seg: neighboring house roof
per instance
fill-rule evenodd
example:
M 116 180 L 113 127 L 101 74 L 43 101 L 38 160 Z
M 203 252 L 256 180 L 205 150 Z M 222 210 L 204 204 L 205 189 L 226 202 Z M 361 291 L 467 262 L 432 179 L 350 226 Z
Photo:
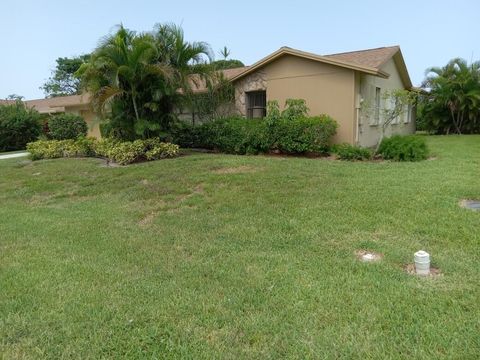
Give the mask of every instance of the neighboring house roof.
M 388 78 L 390 74 L 381 69 L 384 64 L 393 57 L 398 67 L 403 81 L 406 88 L 411 88 L 412 84 L 408 75 L 408 72 L 399 46 L 393 46 L 391 47 L 386 47 L 326 55 L 319 55 L 294 49 L 287 47 L 283 47 L 252 65 L 242 72 L 232 77 L 231 80 L 235 81 L 251 73 L 282 56 L 287 55 L 296 56 L 324 63 L 338 66 L 384 78 Z
M 34 109 L 41 113 L 49 113 L 64 112 L 66 107 L 86 106 L 90 104 L 91 98 L 89 94 L 83 94 L 81 95 L 62 96 L 44 99 L 30 100 L 25 101 L 26 106 Z
M 15 100 L 1 100 L 0 98 L 0 105 L 10 105 L 15 103 Z

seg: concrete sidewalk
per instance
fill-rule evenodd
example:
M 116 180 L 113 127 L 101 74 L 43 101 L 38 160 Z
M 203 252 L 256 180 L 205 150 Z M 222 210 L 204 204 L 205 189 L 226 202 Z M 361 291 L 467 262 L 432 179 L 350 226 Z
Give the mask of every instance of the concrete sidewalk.
M 24 157 L 29 155 L 29 153 L 27 152 L 21 152 L 17 153 L 1 155 L 0 153 L 0 160 L 5 159 L 15 158 L 20 157 Z

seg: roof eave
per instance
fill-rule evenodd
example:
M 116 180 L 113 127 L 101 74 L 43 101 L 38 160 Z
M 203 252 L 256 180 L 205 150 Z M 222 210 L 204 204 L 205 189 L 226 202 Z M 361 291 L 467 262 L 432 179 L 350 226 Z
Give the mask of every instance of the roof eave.
M 383 71 L 378 69 L 365 66 L 361 66 L 351 63 L 331 59 L 323 56 L 306 53 L 292 49 L 288 48 L 280 48 L 280 49 L 269 55 L 251 66 L 243 72 L 235 76 L 229 80 L 233 82 L 255 71 L 265 65 L 284 55 L 289 55 L 296 56 L 320 62 L 353 70 L 377 76 L 384 78 L 388 78 L 390 75 Z

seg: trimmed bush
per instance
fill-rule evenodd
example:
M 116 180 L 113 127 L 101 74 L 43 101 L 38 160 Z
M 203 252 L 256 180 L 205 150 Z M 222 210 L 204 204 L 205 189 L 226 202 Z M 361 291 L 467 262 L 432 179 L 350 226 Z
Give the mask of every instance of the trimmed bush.
M 0 105 L 0 151 L 9 151 L 25 149 L 27 143 L 36 140 L 41 133 L 42 128 L 41 123 L 41 117 L 39 113 L 33 109 L 29 109 L 20 101 L 15 102 L 17 103 L 6 105 Z
M 254 154 L 268 151 L 270 143 L 265 121 L 259 120 L 247 120 L 243 118 L 228 118 L 215 120 L 198 127 L 196 133 L 197 142 L 198 147 L 217 150 L 225 153 L 244 154 Z
M 282 118 L 270 122 L 270 119 L 258 120 L 239 118 L 218 119 L 189 130 L 189 140 L 193 143 L 193 147 L 212 149 L 226 153 L 243 154 L 253 154 L 264 153 L 275 150 L 291 154 L 298 154 L 310 152 L 321 153 L 328 151 L 328 145 L 331 138 L 336 132 L 337 124 L 333 119 L 325 115 L 317 117 L 304 117 L 293 120 Z
M 295 154 L 308 153 L 324 153 L 328 152 L 330 139 L 336 133 L 337 123 L 330 117 L 325 115 L 314 117 L 309 117 L 299 118 L 295 120 L 281 119 L 273 126 L 273 140 L 272 147 L 285 153 Z
M 356 146 L 346 143 L 343 144 L 335 145 L 332 151 L 337 154 L 338 158 L 342 160 L 354 161 L 359 160 L 369 160 L 372 156 L 372 151 L 369 149 Z
M 97 156 L 106 158 L 119 164 L 124 165 L 140 161 L 161 159 L 178 155 L 179 149 L 178 145 L 162 142 L 158 139 L 138 140 L 131 142 L 121 142 L 116 140 L 108 139 L 97 140 L 93 138 L 80 138 L 76 140 L 43 140 L 27 144 L 27 150 L 30 152 L 32 160 L 48 159 L 66 157 L 82 157 Z
M 424 138 L 412 135 L 406 136 L 395 135 L 389 138 L 385 138 L 380 145 L 378 152 L 385 159 L 399 161 L 419 161 L 427 158 L 429 152 Z
M 76 139 L 80 137 L 85 137 L 87 134 L 88 126 L 84 119 L 80 116 L 75 114 L 69 113 L 65 113 L 63 114 L 55 115 L 51 117 L 48 121 L 48 136 L 50 139 L 57 140 Z

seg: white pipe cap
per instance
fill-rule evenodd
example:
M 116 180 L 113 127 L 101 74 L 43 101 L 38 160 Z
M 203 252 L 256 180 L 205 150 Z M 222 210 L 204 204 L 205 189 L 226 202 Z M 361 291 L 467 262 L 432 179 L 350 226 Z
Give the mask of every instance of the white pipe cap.
M 420 250 L 414 254 L 416 260 L 424 260 L 429 259 L 430 255 L 426 251 Z

